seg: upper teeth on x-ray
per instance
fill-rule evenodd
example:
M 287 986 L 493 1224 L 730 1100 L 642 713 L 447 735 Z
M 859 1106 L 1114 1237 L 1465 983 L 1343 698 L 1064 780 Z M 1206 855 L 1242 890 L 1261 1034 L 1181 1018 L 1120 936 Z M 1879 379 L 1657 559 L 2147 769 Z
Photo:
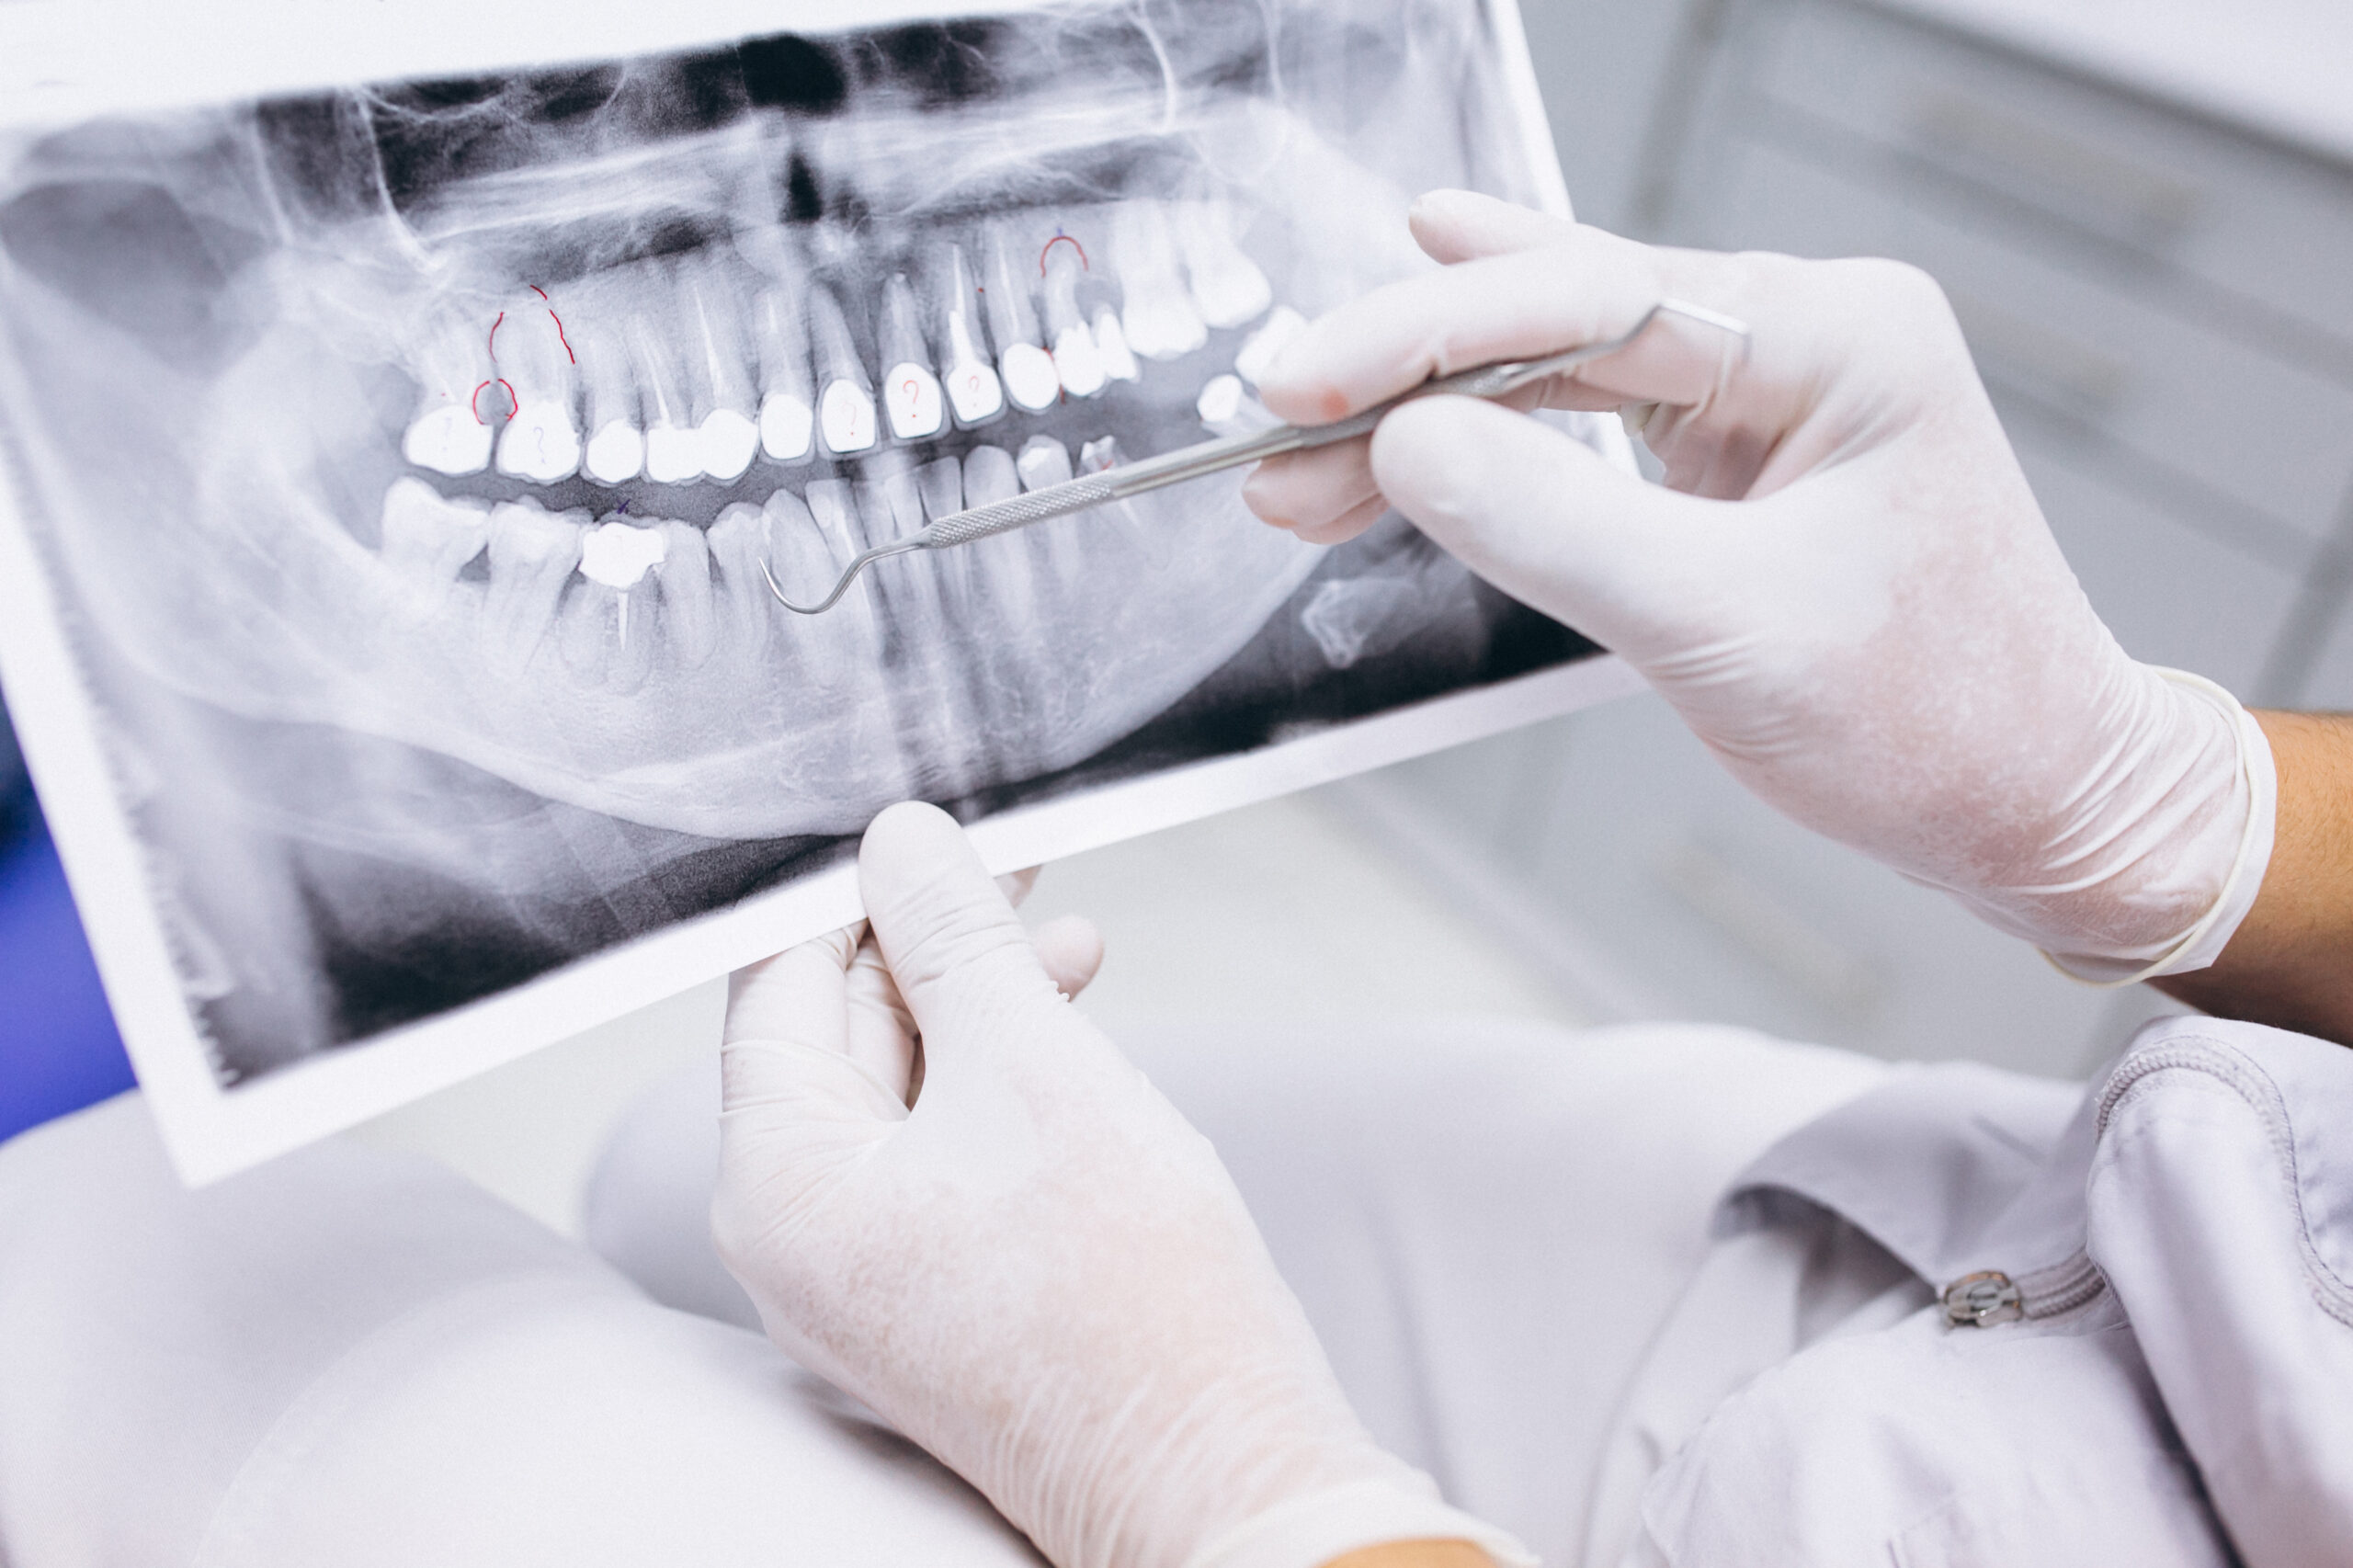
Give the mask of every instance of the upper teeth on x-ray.
M 118 756 L 146 755 L 147 830 L 178 869 L 186 964 L 232 1073 L 425 1012 L 782 879 L 899 797 L 995 802 L 1263 742 L 1371 647 L 1399 648 L 1392 686 L 1320 700 L 1328 718 L 1488 676 L 1503 607 L 1399 524 L 1326 553 L 1251 518 L 1233 472 L 969 546 L 882 562 L 831 613 L 796 617 L 857 551 L 960 509 L 1270 420 L 1252 387 L 1305 318 L 1421 265 L 1402 219 L 1418 188 L 1462 183 L 1527 197 L 1527 165 L 1478 0 L 1193 0 L 1051 10 L 472 78 L 392 84 L 83 126 L 1 150 L 0 222 L 9 346 L 35 393 L 9 414 L 34 449 L 43 539 L 119 727 Z

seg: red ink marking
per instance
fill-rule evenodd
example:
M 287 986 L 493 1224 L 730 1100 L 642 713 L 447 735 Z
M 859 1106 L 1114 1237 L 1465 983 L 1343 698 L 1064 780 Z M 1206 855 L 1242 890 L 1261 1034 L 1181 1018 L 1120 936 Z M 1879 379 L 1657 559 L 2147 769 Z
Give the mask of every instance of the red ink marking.
M 479 382 L 470 399 L 470 408 L 480 424 L 488 425 L 479 412 L 479 400 L 481 392 L 494 384 L 504 389 L 509 399 L 510 406 L 506 416 L 511 418 L 519 412 L 519 401 L 511 384 L 503 378 L 494 378 Z
M 1083 246 L 1075 238 L 1059 231 L 1054 237 L 1048 241 L 1040 253 L 1040 269 L 1041 277 L 1045 275 L 1047 257 L 1055 244 L 1066 243 L 1071 244 L 1080 258 L 1083 270 L 1091 271 L 1091 267 Z
M 553 310 L 551 301 L 544 290 L 536 285 L 530 285 L 532 291 L 540 296 L 543 301 L 549 301 L 548 312 L 554 323 L 559 335 L 559 340 L 566 350 L 568 361 L 576 365 L 576 356 L 569 345 L 568 335 L 558 313 Z
M 489 331 L 487 341 L 489 355 L 494 363 L 495 362 L 495 335 L 504 319 L 504 312 L 501 311 Z

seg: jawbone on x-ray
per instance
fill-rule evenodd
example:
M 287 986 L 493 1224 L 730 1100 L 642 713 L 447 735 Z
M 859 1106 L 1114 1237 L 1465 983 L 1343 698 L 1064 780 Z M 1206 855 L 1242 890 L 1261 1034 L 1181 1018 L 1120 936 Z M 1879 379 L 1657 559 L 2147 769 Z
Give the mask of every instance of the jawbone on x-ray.
M 1542 166 L 1503 76 L 1502 15 L 1472 0 L 1188 0 L 1183 5 L 1083 6 L 267 97 L 208 109 L 119 114 L 15 139 L 0 190 L 10 424 L 28 477 L 28 526 L 88 686 L 196 1028 L 223 1085 L 448 1011 L 629 939 L 840 863 L 865 821 L 893 800 L 926 797 L 972 818 L 1561 663 L 1589 645 L 1484 588 L 1393 517 L 1358 543 L 1322 551 L 1255 520 L 1230 473 L 957 550 L 883 562 L 831 613 L 796 617 L 858 551 L 951 512 L 1265 421 L 1253 380 L 1308 317 L 1421 266 L 1402 218 L 1418 189 L 1461 184 L 1533 200 Z

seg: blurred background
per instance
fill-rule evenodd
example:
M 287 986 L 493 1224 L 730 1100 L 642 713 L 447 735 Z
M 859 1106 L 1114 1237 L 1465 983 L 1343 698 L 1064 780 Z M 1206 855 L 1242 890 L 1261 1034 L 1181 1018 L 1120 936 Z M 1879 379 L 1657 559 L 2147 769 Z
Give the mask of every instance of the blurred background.
M 1890 255 L 1923 266 L 1946 286 L 2053 528 L 2096 605 L 2136 656 L 2204 672 L 2256 703 L 2353 708 L 2353 6 L 2319 0 L 1522 0 L 1533 57 L 1580 217 L 1646 240 L 1813 256 Z M 1161 1019 L 1380 1017 L 1467 1011 L 1580 1021 L 1700 1016 L 1903 1058 L 1971 1057 L 2062 1077 L 2092 1073 L 2164 999 L 2079 988 L 1943 901 L 1750 803 L 1655 700 L 1637 699 L 1054 866 L 1040 882 L 1034 913 L 1088 912 L 1105 926 L 1112 957 L 1086 1006 L 1113 1032 Z M 648 1080 L 714 1048 L 722 992 L 708 984 L 371 1124 L 358 1136 L 435 1153 L 561 1228 L 575 1228 L 579 1180 L 609 1119 Z M 14 788 L 0 855 L 0 1137 L 129 1082 L 37 812 Z M 17 778 L 14 747 L 0 750 L 0 783 Z

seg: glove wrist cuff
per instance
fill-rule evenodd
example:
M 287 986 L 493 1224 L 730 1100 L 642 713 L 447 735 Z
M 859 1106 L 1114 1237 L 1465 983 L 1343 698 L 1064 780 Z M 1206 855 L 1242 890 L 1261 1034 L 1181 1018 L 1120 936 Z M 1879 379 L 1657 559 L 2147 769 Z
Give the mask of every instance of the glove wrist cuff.
M 2119 988 L 2155 978 L 2203 969 L 2214 962 L 2251 910 L 2270 859 L 2276 826 L 2277 784 L 2275 762 L 2267 737 L 2250 712 L 2226 689 L 2200 676 L 2155 665 L 2154 673 L 2221 708 L 2232 724 L 2238 762 L 2237 782 L 2246 798 L 2245 812 L 2234 856 L 2214 900 L 2180 936 L 2139 952 L 2102 955 L 2044 952 L 2044 956 L 2061 973 L 2094 988 Z
M 1415 1474 L 1416 1487 L 1391 1479 L 1361 1480 L 1289 1499 L 1212 1538 L 1186 1558 L 1184 1568 L 1316 1568 L 1347 1553 L 1372 1546 L 1404 1540 L 1465 1540 L 1503 1568 L 1537 1568 L 1537 1557 L 1511 1535 L 1441 1502 L 1427 1477 Z

